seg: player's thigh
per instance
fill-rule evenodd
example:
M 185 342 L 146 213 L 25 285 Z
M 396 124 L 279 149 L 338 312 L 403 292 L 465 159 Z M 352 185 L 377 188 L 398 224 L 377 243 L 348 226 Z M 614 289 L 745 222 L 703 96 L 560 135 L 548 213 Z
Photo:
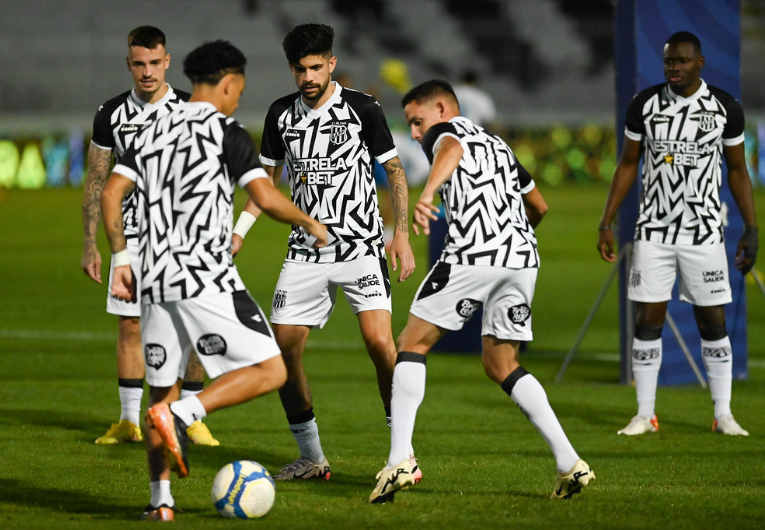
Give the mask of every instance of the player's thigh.
M 237 369 L 258 364 L 270 358 L 281 354 L 270 326 L 263 311 L 246 291 L 237 291 L 233 293 L 222 293 L 210 296 L 192 298 L 179 302 L 178 311 L 190 340 L 207 374 L 212 378 Z
M 437 262 L 420 285 L 410 309 L 411 314 L 440 328 L 451 330 L 459 330 L 485 302 L 494 282 L 494 267 L 480 267 L 459 265 Z
M 673 245 L 668 245 L 644 241 L 634 241 L 628 289 L 628 298 L 633 301 L 650 303 L 670 300 L 673 286 L 675 281 L 677 269 L 677 247 Z
M 166 388 L 175 385 L 178 379 L 183 377 L 191 347 L 190 340 L 177 310 L 177 302 L 147 304 L 142 306 L 141 321 L 141 333 L 143 348 L 146 381 L 152 387 Z
M 140 291 L 141 293 L 141 271 L 139 253 L 139 247 L 132 239 L 128 241 L 127 249 L 134 277 L 137 299 L 131 302 L 120 300 L 112 296 L 112 289 L 114 270 L 114 265 L 110 262 L 110 267 L 107 298 L 107 305 L 106 309 L 107 313 L 125 317 L 131 317 L 136 318 L 141 316 Z
M 285 260 L 275 290 L 271 311 L 271 323 L 276 324 L 285 324 L 312 327 L 316 326 L 323 327 L 329 318 L 333 310 L 335 302 L 336 288 L 330 285 L 328 279 L 328 267 L 333 264 L 322 264 Z
M 533 339 L 532 326 L 532 304 L 538 272 L 538 268 L 514 269 L 495 267 L 494 282 L 485 302 L 482 326 L 482 337 L 492 336 L 501 341 L 529 341 Z
M 683 246 L 678 248 L 678 266 L 680 274 L 679 293 L 680 299 L 698 306 L 715 306 L 727 304 L 732 301 L 728 264 L 724 243 L 716 243 L 711 245 Z
M 330 284 L 342 289 L 354 313 L 358 314 L 363 311 L 380 310 L 391 312 L 391 288 L 386 258 L 367 256 L 340 263 L 328 264 L 329 269 L 328 275 Z

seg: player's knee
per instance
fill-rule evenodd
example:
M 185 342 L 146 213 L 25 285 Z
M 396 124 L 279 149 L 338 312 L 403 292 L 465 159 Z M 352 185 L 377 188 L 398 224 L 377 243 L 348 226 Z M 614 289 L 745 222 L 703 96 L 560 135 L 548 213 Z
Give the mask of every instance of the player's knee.
M 660 339 L 661 337 L 663 326 L 656 326 L 652 327 L 639 324 L 637 324 L 635 330 L 635 338 L 644 341 L 651 341 Z
M 364 340 L 367 351 L 372 359 L 384 359 L 388 358 L 395 359 L 396 352 L 396 348 L 389 334 L 384 332 L 375 332 L 375 333 L 365 336 Z
M 726 327 L 724 322 L 722 325 L 715 325 L 703 327 L 699 326 L 699 332 L 703 340 L 708 341 L 715 341 L 723 339 L 727 336 L 727 332 Z

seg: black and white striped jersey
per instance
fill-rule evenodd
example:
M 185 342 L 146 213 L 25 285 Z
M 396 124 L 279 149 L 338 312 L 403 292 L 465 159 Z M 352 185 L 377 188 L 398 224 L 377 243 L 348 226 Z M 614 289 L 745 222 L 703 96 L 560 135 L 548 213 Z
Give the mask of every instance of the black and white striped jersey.
M 303 228 L 294 226 L 289 238 L 287 259 L 325 263 L 346 261 L 365 256 L 385 257 L 383 225 L 379 212 L 372 157 L 382 164 L 398 155 L 380 105 L 372 96 L 342 87 L 335 83 L 333 96 L 321 108 L 314 110 L 305 105 L 297 92 L 275 101 L 270 107 L 265 122 L 260 158 L 262 164 L 275 167 L 286 164 L 293 202 L 307 214 L 325 224 L 328 230 L 328 245 L 320 249 L 311 249 L 315 238 L 309 238 Z
M 720 195 L 723 146 L 738 145 L 744 141 L 744 115 L 742 107 L 731 95 L 702 81 L 701 88 L 688 99 L 675 94 L 667 84 L 657 85 L 640 92 L 634 97 L 627 111 L 625 123 L 626 138 L 643 143 L 643 188 L 634 239 L 658 243 L 688 245 L 712 244 L 723 241 L 723 232 Z
M 460 140 L 464 153 L 457 168 L 439 191 L 449 227 L 444 250 L 439 260 L 449 264 L 492 266 L 518 269 L 539 267 L 539 258 L 535 233 L 526 215 L 522 195 L 529 193 L 535 186 L 533 179 L 516 159 L 510 147 L 499 137 L 489 133 L 466 118 L 459 116 L 433 126 L 423 136 L 422 147 L 431 164 L 438 144 L 446 135 Z
M 162 99 L 153 104 L 147 103 L 137 97 L 134 90 L 123 93 L 100 106 L 94 118 L 92 144 L 104 150 L 110 150 L 114 153 L 115 164 L 120 162 L 121 157 L 130 145 L 136 133 L 146 125 L 167 114 L 182 102 L 188 100 L 190 96 L 187 92 L 175 90 L 168 85 L 168 91 Z M 129 236 L 137 236 L 136 206 L 135 197 L 131 192 L 123 202 L 123 218 L 125 234 Z
M 236 182 L 243 187 L 255 178 L 268 178 L 260 163 L 252 139 L 237 121 L 219 112 L 209 102 L 182 103 L 175 110 L 144 128 L 135 138 L 113 171 L 132 179 L 136 185 L 138 227 L 142 282 L 141 300 L 145 304 L 173 301 L 245 289 L 230 255 L 233 224 L 233 195 Z

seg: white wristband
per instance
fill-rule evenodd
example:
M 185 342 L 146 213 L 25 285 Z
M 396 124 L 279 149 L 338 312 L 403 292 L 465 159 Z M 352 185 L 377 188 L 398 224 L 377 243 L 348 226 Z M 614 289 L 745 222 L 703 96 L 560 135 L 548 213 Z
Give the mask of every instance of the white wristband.
M 247 233 L 252 226 L 255 222 L 257 218 L 248 212 L 242 211 L 236 224 L 233 230 L 233 233 L 238 235 L 244 239 Z
M 127 249 L 122 250 L 116 253 L 112 254 L 112 263 L 114 267 L 124 266 L 126 265 L 130 265 L 129 253 Z

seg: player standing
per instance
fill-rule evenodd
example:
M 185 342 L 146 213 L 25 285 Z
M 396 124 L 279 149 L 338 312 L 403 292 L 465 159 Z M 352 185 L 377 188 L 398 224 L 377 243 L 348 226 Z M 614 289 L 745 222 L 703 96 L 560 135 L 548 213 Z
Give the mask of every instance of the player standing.
M 82 204 L 84 233 L 81 266 L 87 276 L 101 284 L 101 258 L 96 246 L 100 207 L 101 192 L 109 172 L 112 153 L 117 164 L 137 133 L 145 125 L 168 113 L 190 97 L 188 93 L 174 90 L 165 80 L 165 74 L 170 64 L 170 56 L 167 52 L 165 34 L 153 26 L 141 26 L 131 31 L 128 36 L 127 66 L 133 78 L 134 88 L 104 103 L 94 117 L 93 135 L 88 154 L 89 169 Z M 139 420 L 145 370 L 140 337 L 140 304 L 121 301 L 109 295 L 107 299 L 107 312 L 119 316 L 119 335 L 117 349 L 118 383 L 121 406 L 121 420 L 95 441 L 98 445 L 124 442 L 137 442 L 142 440 Z M 123 204 L 123 218 L 131 260 L 137 263 L 138 250 L 135 195 L 129 194 Z M 203 388 L 203 370 L 194 353 L 183 389 L 184 395 L 196 393 Z M 189 427 L 191 440 L 197 444 L 215 446 L 220 445 L 203 423 L 195 422 Z M 110 292 L 113 270 L 113 263 L 110 267 Z M 137 275 L 136 280 L 140 289 L 141 278 Z
M 333 310 L 338 286 L 343 290 L 357 317 L 366 348 L 376 368 L 379 391 L 388 416 L 392 376 L 396 352 L 391 329 L 391 292 L 383 231 L 374 183 L 373 158 L 382 164 L 387 172 L 396 225 L 390 251 L 394 272 L 401 259 L 400 281 L 404 281 L 415 270 L 414 258 L 408 240 L 408 193 L 405 175 L 380 105 L 373 97 L 341 86 L 330 79 L 338 59 L 332 54 L 334 32 L 330 26 L 315 24 L 298 25 L 285 36 L 283 47 L 299 91 L 279 99 L 270 106 L 265 122 L 260 158 L 267 173 L 278 185 L 283 165 L 287 166 L 293 203 L 328 226 L 329 244 L 320 250 L 311 248 L 312 240 L 301 227 L 294 227 L 288 242 L 289 249 L 274 295 L 271 321 L 288 370 L 288 381 L 279 393 L 291 430 L 300 450 L 300 457 L 282 468 L 276 480 L 320 478 L 329 479 L 330 468 L 320 443 L 311 394 L 302 361 L 305 345 L 312 326 L 323 327 Z M 234 253 L 259 211 L 249 201 L 234 230 Z
M 689 32 L 677 32 L 666 41 L 663 52 L 665 83 L 643 90 L 633 98 L 626 115 L 624 144 L 601 219 L 597 247 L 602 258 L 610 263 L 616 260 L 611 224 L 618 209 L 635 180 L 642 150 L 643 160 L 643 190 L 635 232 L 628 296 L 637 306 L 635 335 L 632 347 L 632 363 L 639 411 L 619 434 L 633 435 L 658 431 L 659 425 L 655 410 L 656 387 L 662 358 L 661 336 L 668 301 L 678 270 L 680 274 L 679 292 L 681 300 L 692 304 L 701 339 L 702 357 L 708 375 L 715 416 L 713 430 L 730 435 L 748 435 L 731 414 L 732 351 L 725 324 L 724 305 L 732 301 L 724 242 L 720 195 L 722 158 L 726 163 L 730 188 L 745 224 L 745 230 L 737 249 L 736 268 L 746 275 L 754 265 L 758 248 L 758 233 L 750 179 L 746 168 L 744 146 L 744 114 L 741 105 L 729 94 L 704 82 L 699 76 L 704 63 L 699 39 Z
M 239 50 L 224 40 L 200 45 L 185 58 L 184 72 L 194 85 L 191 99 L 141 131 L 115 168 L 102 194 L 102 210 L 115 266 L 112 294 L 125 301 L 137 300 L 119 204 L 128 193 L 136 191 L 139 249 L 143 286 L 140 294 L 142 327 L 151 405 L 147 413 L 146 444 L 150 471 L 151 501 L 143 516 L 148 519 L 173 520 L 175 503 L 170 491 L 170 466 L 164 450 L 168 451 L 179 478 L 188 475 L 189 465 L 186 453 L 186 426 L 218 409 L 239 404 L 282 387 L 287 371 L 268 323 L 257 303 L 249 296 L 231 259 L 231 242 L 234 186 L 238 183 L 262 209 L 277 220 L 302 227 L 319 248 L 326 244 L 326 228 L 299 210 L 274 187 L 259 163 L 251 137 L 232 116 L 245 87 L 245 58 Z M 195 348 L 208 375 L 217 380 L 199 393 L 176 401 L 191 346 Z
M 547 205 L 528 172 L 520 165 L 506 143 L 460 115 L 458 101 L 450 85 L 444 81 L 432 80 L 413 88 L 402 100 L 406 122 L 410 127 L 412 138 L 420 142 L 431 164 L 431 171 L 414 213 L 414 231 L 419 234 L 417 223 L 429 234 L 429 222 L 440 209 L 433 204 L 435 192 L 439 191 L 449 227 L 444 251 L 421 285 L 412 304 L 407 325 L 398 339 L 398 354 L 393 379 L 391 449 L 386 467 L 377 476 L 378 482 L 369 499 L 370 504 L 392 501 L 396 491 L 415 484 L 408 455 L 417 411 L 424 397 L 426 378 L 426 355 L 432 346 L 450 330 L 459 330 L 478 308 L 483 307 L 482 338 L 482 359 L 487 375 L 512 398 L 548 443 L 556 459 L 558 474 L 552 498 L 570 498 L 595 477 L 588 465 L 580 459 L 567 438 L 539 382 L 518 363 L 519 343 L 532 340 L 532 302 L 539 262 L 534 230 L 547 211 Z

